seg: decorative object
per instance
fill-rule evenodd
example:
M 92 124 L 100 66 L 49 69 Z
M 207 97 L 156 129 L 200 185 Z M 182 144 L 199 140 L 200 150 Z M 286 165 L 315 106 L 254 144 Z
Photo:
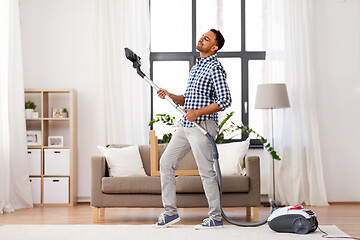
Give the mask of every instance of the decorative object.
M 248 151 L 250 142 L 250 138 L 248 137 L 245 141 L 228 143 L 222 144 L 217 144 L 218 151 L 219 155 L 219 163 L 221 172 L 223 176 L 246 175 L 246 169 L 244 165 L 244 161 L 243 161 L 245 156 Z
M 36 106 L 34 102 L 29 100 L 30 101 L 25 102 L 25 115 L 27 119 L 28 119 L 32 118 L 32 114 L 36 108 Z
M 27 145 L 40 145 L 42 144 L 41 131 L 35 131 L 29 130 L 31 131 L 26 131 L 27 137 Z
M 109 168 L 109 173 L 110 177 L 117 177 L 140 176 L 147 176 L 144 169 L 139 150 L 137 145 L 121 148 L 110 148 L 102 146 L 98 146 L 99 151 L 104 155 L 108 164 Z
M 32 114 L 32 118 L 35 118 L 33 119 L 38 118 L 39 118 L 39 112 L 33 112 Z
M 241 133 L 245 133 L 249 135 L 252 134 L 264 144 L 264 148 L 271 154 L 273 158 L 277 160 L 281 160 L 281 159 L 271 145 L 267 141 L 264 137 L 259 134 L 249 127 L 242 125 L 240 126 L 231 121 L 228 125 L 227 123 L 234 114 L 235 112 L 225 114 L 227 115 L 221 123 L 217 131 L 217 135 L 215 141 L 218 144 L 222 144 L 226 134 L 228 140 L 233 138 Z M 156 114 L 157 118 L 150 121 L 149 126 L 157 122 L 163 123 L 169 126 L 177 126 L 180 121 L 175 119 L 177 118 L 171 116 L 167 114 Z M 161 142 L 164 143 L 169 143 L 172 137 L 173 133 L 165 133 Z M 241 131 L 240 133 L 236 134 L 237 131 Z
M 289 108 L 290 106 L 289 100 L 286 88 L 286 84 L 281 84 L 275 83 L 273 84 L 260 84 L 257 86 L 257 90 L 255 104 L 255 109 L 271 109 L 271 117 L 272 145 L 273 150 L 274 148 L 274 138 L 273 115 L 273 109 L 285 108 Z M 275 165 L 274 158 L 272 155 L 272 164 L 273 186 L 273 198 L 275 201 Z
M 48 139 L 48 145 L 54 147 L 61 147 L 65 146 L 63 144 L 63 136 L 49 136 Z
M 52 110 L 52 118 L 62 118 L 62 114 L 63 110 L 64 109 L 60 108 L 53 107 Z
M 68 118 L 68 113 L 67 108 L 63 108 L 62 114 L 62 118 Z

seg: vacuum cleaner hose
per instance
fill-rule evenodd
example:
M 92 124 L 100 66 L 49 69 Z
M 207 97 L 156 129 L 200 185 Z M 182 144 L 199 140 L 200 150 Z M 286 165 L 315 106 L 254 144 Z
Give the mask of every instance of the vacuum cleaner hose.
M 228 222 L 232 224 L 237 226 L 248 227 L 256 227 L 264 224 L 268 222 L 267 221 L 268 217 L 260 221 L 256 222 L 244 223 L 246 222 L 238 222 L 231 219 L 227 216 L 223 210 L 222 203 L 222 196 L 221 198 L 222 190 L 222 177 L 219 163 L 218 158 L 218 153 L 216 144 L 214 138 L 208 133 L 207 132 L 206 136 L 209 140 L 212 146 L 213 152 L 213 158 L 215 165 L 215 170 L 216 170 L 218 186 L 220 194 L 220 205 L 222 217 Z M 271 210 L 268 216 L 276 209 L 278 208 L 274 200 L 270 199 L 269 201 Z
M 271 209 L 269 215 L 264 219 L 260 221 L 256 222 L 246 223 L 241 222 L 237 222 L 229 218 L 224 212 L 222 208 L 222 200 L 221 196 L 222 192 L 222 179 L 221 172 L 218 160 L 218 153 L 216 144 L 214 138 L 198 123 L 194 122 L 194 124 L 209 140 L 212 146 L 213 152 L 213 159 L 215 164 L 215 168 L 217 176 L 217 179 L 220 196 L 220 202 L 221 212 L 224 219 L 228 222 L 232 224 L 237 226 L 248 227 L 256 227 L 265 224 L 267 220 L 270 215 L 277 207 L 276 203 L 271 199 L 269 200 Z M 160 88 L 140 70 L 141 63 L 140 58 L 134 52 L 127 48 L 125 48 L 125 54 L 127 59 L 133 62 L 133 66 L 137 71 L 138 74 L 152 87 L 156 90 L 159 90 Z M 170 97 L 166 95 L 165 99 L 172 105 L 184 116 L 186 115 L 186 112 L 181 108 L 179 104 L 173 101 Z

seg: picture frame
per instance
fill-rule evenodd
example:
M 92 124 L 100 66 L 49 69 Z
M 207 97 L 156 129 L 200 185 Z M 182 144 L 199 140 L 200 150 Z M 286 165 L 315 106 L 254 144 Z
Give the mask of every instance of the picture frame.
M 42 145 L 42 138 L 41 131 L 28 130 L 27 132 L 26 130 L 27 140 L 27 145 L 30 146 L 38 145 Z
M 54 118 L 62 118 L 63 109 L 61 108 L 56 107 L 52 107 L 52 112 L 51 117 Z
M 63 141 L 63 136 L 49 136 L 48 139 L 48 146 L 55 147 L 62 147 L 64 146 Z

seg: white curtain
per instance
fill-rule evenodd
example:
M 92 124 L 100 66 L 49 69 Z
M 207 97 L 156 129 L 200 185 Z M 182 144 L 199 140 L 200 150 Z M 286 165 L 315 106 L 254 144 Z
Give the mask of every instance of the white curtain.
M 22 71 L 21 37 L 20 34 L 19 9 L 19 4 L 18 0 L 0 0 L 0 98 L 0 213 L 7 212 L 11 212 L 19 208 L 32 207 L 32 199 L 30 186 L 28 165 L 26 151 L 27 147 L 26 142 L 26 134 L 24 104 L 24 87 Z
M 150 112 L 150 88 L 140 77 L 132 66 L 132 63 L 126 59 L 124 50 L 125 46 L 129 48 L 142 58 L 142 70 L 148 77 L 149 71 L 150 41 L 150 35 L 149 0 L 98 0 L 96 10 L 95 39 L 97 64 L 96 62 L 97 77 L 100 94 L 99 98 L 101 115 L 104 122 L 96 127 L 102 127 L 104 131 L 106 143 L 129 144 L 149 144 L 149 127 L 148 127 Z
M 312 0 L 270 0 L 266 1 L 267 7 L 267 13 L 266 40 L 267 38 L 266 83 L 286 83 L 291 107 L 287 109 L 274 109 L 275 150 L 281 155 L 282 161 L 275 161 L 276 189 L 276 200 L 282 204 L 289 205 L 299 204 L 316 205 L 328 205 L 324 182 L 322 161 L 320 149 L 320 143 L 314 84 L 314 71 L 312 51 Z M 264 122 L 271 122 L 270 114 Z M 266 135 L 272 136 L 269 130 Z

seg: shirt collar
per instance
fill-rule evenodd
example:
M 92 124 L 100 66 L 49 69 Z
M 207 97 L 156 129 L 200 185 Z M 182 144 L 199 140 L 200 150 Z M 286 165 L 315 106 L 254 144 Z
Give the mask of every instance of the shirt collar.
M 214 54 L 209 56 L 208 56 L 204 58 L 197 58 L 197 62 L 198 64 L 205 63 L 209 62 L 217 58 L 217 53 Z

